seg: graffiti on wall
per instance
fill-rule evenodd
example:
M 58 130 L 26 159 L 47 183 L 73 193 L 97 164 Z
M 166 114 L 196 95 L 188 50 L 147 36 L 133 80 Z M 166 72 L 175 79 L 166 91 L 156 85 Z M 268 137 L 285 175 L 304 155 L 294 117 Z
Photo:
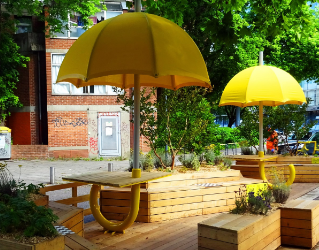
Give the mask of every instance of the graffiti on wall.
M 92 131 L 93 132 L 95 136 L 97 136 L 98 130 L 97 124 L 96 120 L 90 119 L 89 117 L 88 121 L 89 131 Z
M 98 138 L 94 137 L 89 137 L 89 144 L 90 152 L 93 154 L 97 154 L 98 152 Z
M 61 117 L 58 117 L 54 119 L 53 118 L 52 123 L 54 123 L 54 127 L 58 127 L 71 126 L 75 127 L 80 126 L 86 126 L 88 124 L 88 120 L 80 117 L 79 118 L 75 118 L 75 120 L 69 121 L 66 120 Z

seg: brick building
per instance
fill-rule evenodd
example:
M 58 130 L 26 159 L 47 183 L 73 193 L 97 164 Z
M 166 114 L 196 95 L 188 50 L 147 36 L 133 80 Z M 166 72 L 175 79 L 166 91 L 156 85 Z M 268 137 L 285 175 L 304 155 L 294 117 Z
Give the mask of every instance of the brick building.
M 6 124 L 12 131 L 13 146 L 12 151 L 12 158 L 81 157 L 93 157 L 128 156 L 131 149 L 133 128 L 129 121 L 130 114 L 121 110 L 121 104 L 116 103 L 116 95 L 111 86 L 91 86 L 78 89 L 69 83 L 55 83 L 59 68 L 66 53 L 73 43 L 84 31 L 81 26 L 81 18 L 73 14 L 69 19 L 71 30 L 56 34 L 54 38 L 46 38 L 42 32 L 44 25 L 34 17 L 25 17 L 21 19 L 15 39 L 20 47 L 20 53 L 31 58 L 26 68 L 21 69 L 19 81 L 16 92 L 24 106 L 20 108 L 12 109 Z M 125 3 L 116 2 L 107 4 L 107 11 L 101 11 L 92 18 L 94 24 L 106 19 L 126 12 Z M 142 145 L 142 150 L 146 150 Z

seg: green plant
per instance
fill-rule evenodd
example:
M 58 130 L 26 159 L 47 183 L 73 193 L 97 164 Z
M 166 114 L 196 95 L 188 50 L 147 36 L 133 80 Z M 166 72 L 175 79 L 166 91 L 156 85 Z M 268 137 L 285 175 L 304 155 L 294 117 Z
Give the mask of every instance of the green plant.
M 221 155 L 217 155 L 215 158 L 214 163 L 216 165 L 218 165 L 222 163 L 224 159 L 225 158 Z
M 256 191 L 251 191 L 247 193 L 247 189 L 245 184 L 243 186 L 239 188 L 239 191 L 235 191 L 236 197 L 235 204 L 235 208 L 231 210 L 230 209 L 230 213 L 237 214 L 241 214 L 248 213 L 266 215 L 271 207 L 270 205 L 272 200 L 273 199 L 271 190 L 267 189 L 259 189 Z
M 57 235 L 57 232 L 53 225 L 53 224 L 59 218 L 55 215 L 54 215 L 51 209 L 48 209 L 42 206 L 36 206 L 34 202 L 28 201 L 20 197 L 11 197 L 5 194 L 5 198 L 0 204 L 0 233 L 21 233 L 25 236 L 30 237 L 37 236 L 41 236 L 45 237 Z
M 11 196 L 15 196 L 17 193 L 17 184 L 15 180 L 14 181 L 13 176 L 11 173 L 7 168 L 7 164 L 5 163 L 0 163 L 0 195 L 3 194 L 5 194 Z
M 268 170 L 267 175 L 269 176 L 268 179 L 272 184 L 272 190 L 273 196 L 276 202 L 279 203 L 285 203 L 289 197 L 290 193 L 290 186 L 288 186 L 287 187 L 286 182 L 284 177 L 283 168 L 279 169 L 275 166 L 273 166 Z
M 198 171 L 200 167 L 200 163 L 197 155 L 195 154 L 197 153 L 194 153 L 190 155 L 186 155 L 185 157 L 181 156 L 179 158 L 180 161 L 184 167 L 193 169 L 194 170 Z
M 204 154 L 204 159 L 205 159 L 207 164 L 212 165 L 213 165 L 215 161 L 215 157 L 216 157 L 213 149 L 208 149 Z

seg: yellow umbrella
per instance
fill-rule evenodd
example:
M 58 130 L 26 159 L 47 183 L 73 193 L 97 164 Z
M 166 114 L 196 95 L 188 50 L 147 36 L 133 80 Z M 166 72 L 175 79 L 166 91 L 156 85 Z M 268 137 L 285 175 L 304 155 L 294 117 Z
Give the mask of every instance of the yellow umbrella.
M 251 67 L 244 70 L 235 75 L 227 85 L 223 93 L 219 104 L 220 106 L 231 105 L 243 107 L 259 105 L 259 151 L 258 153 L 259 157 L 264 157 L 263 144 L 263 106 L 276 106 L 286 104 L 296 104 L 300 105 L 306 102 L 306 98 L 302 89 L 298 82 L 288 73 L 275 67 L 262 65 L 262 53 L 260 51 L 259 66 Z M 264 171 L 264 161 L 259 161 L 261 178 L 267 182 Z M 292 184 L 294 179 L 295 173 L 293 165 L 289 166 L 291 173 L 287 184 Z
M 134 110 L 135 114 L 134 119 L 134 156 L 132 177 L 140 177 L 139 160 L 140 112 L 140 86 L 153 86 L 167 88 L 175 90 L 185 86 L 196 86 L 211 87 L 205 63 L 199 50 L 194 42 L 185 31 L 171 21 L 154 15 L 143 13 L 128 13 L 104 21 L 94 26 L 84 33 L 71 47 L 65 57 L 59 71 L 57 82 L 70 82 L 77 87 L 92 85 L 109 85 L 125 89 L 134 87 Z M 133 223 L 137 215 L 139 204 L 139 184 L 132 186 L 133 202 L 129 215 L 122 224 L 115 224 L 107 221 L 101 214 L 96 201 L 97 190 L 92 188 L 90 202 L 92 212 L 97 221 L 105 228 L 115 231 L 121 231 Z
M 219 106 L 231 105 L 243 107 L 259 105 L 259 155 L 263 157 L 263 106 L 276 106 L 286 104 L 296 104 L 300 105 L 306 102 L 306 98 L 302 89 L 298 82 L 288 73 L 276 67 L 259 65 L 261 66 L 257 66 L 248 68 L 240 72 L 232 78 L 225 88 L 220 101 Z

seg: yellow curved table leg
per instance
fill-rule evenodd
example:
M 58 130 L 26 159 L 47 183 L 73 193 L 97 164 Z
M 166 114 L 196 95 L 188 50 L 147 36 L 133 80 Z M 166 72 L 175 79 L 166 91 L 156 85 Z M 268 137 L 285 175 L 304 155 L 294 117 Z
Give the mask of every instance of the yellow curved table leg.
M 268 181 L 265 174 L 265 163 L 264 161 L 260 161 L 259 164 L 259 168 L 260 176 L 263 181 L 267 182 L 270 188 L 272 188 L 272 184 L 268 182 Z M 287 179 L 286 185 L 289 186 L 294 182 L 295 178 L 295 169 L 293 164 L 290 164 L 289 167 L 290 174 L 288 180 Z
M 115 232 L 124 232 L 124 230 L 133 224 L 137 216 L 139 210 L 140 194 L 140 184 L 136 184 L 131 186 L 131 197 L 130 210 L 128 215 L 124 221 L 115 223 L 109 221 L 104 217 L 100 211 L 100 208 L 98 202 L 98 195 L 100 190 L 100 186 L 98 185 L 92 185 L 91 191 L 90 194 L 90 205 L 92 213 L 97 222 L 103 227 L 107 230 Z M 133 177 L 140 177 L 140 170 L 141 169 L 133 169 L 132 176 Z M 139 171 L 133 171 L 135 170 L 139 170 Z

